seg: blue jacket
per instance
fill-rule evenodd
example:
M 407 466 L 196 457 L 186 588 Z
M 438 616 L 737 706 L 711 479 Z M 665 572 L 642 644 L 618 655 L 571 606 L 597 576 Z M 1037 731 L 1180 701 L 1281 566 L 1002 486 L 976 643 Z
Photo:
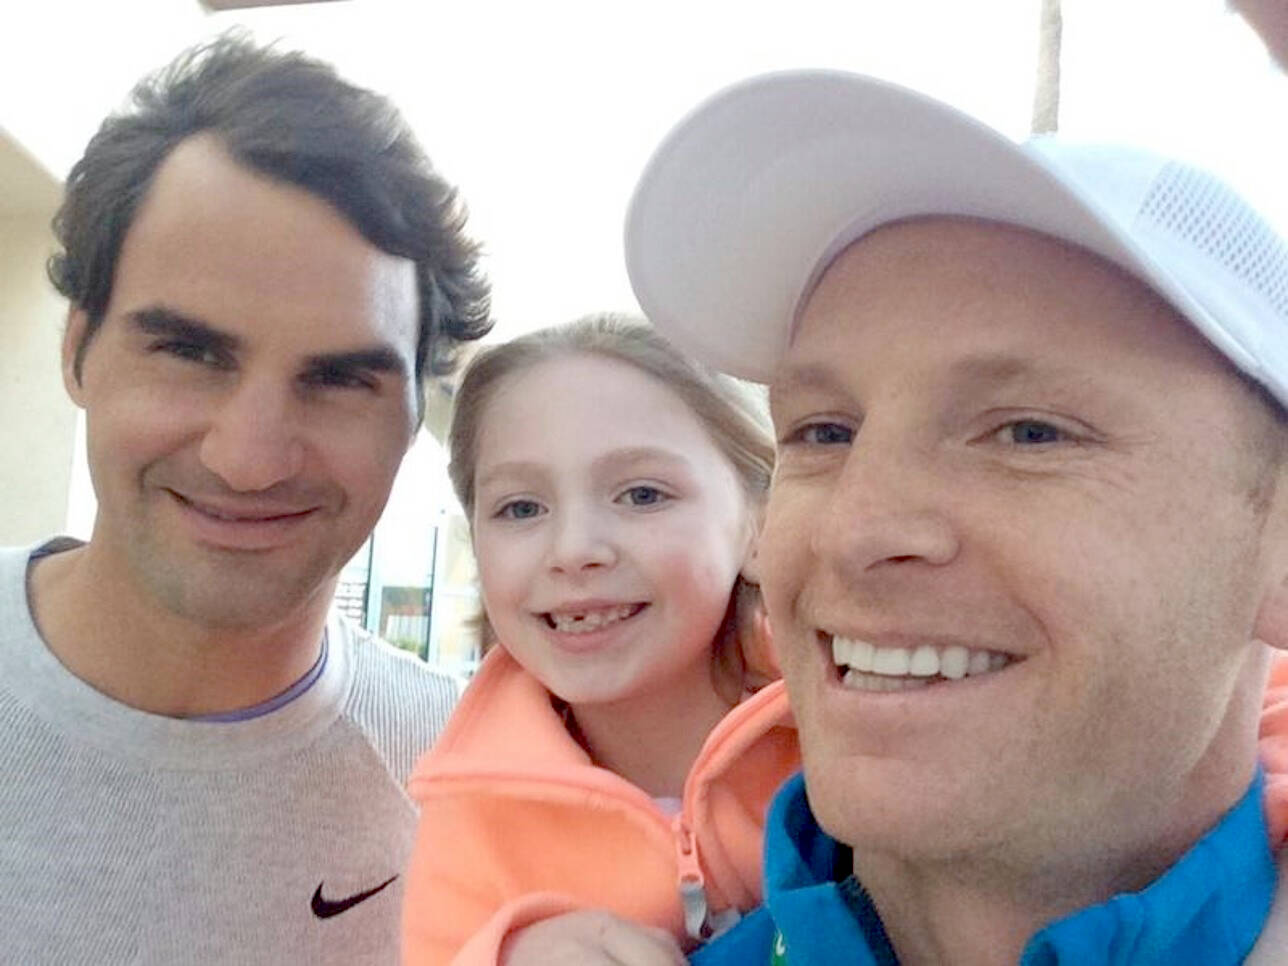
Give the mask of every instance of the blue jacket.
M 1259 774 L 1243 798 L 1165 874 L 1140 892 L 1125 893 L 1046 926 L 1028 941 L 1020 966 L 1174 966 L 1179 963 L 1219 966 L 1242 963 L 1264 926 L 1277 879 L 1262 806 L 1262 780 Z M 692 956 L 693 966 L 768 966 L 771 962 L 802 966 L 841 963 L 851 966 L 894 966 L 898 962 L 870 899 L 848 874 L 849 850 L 820 830 L 809 808 L 800 774 L 782 787 L 771 807 L 765 839 L 766 904 Z

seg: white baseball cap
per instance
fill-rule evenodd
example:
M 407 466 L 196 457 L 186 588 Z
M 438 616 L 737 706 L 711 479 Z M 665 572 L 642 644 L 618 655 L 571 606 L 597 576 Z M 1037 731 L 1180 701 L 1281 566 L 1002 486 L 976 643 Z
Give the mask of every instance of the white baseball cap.
M 737 376 L 766 383 L 788 344 L 802 303 L 823 271 L 848 244 L 882 224 L 920 215 L 969 216 L 1017 225 L 1075 243 L 1122 267 L 1156 290 L 1237 366 L 1288 406 L 1288 247 L 1252 208 L 1211 175 L 1190 165 L 1119 145 L 1082 145 L 1047 135 L 1019 144 L 940 101 L 882 81 L 845 72 L 812 70 L 775 73 L 740 82 L 701 104 L 668 134 L 645 168 L 628 209 L 625 240 L 628 273 L 643 311 L 667 337 L 708 364 Z

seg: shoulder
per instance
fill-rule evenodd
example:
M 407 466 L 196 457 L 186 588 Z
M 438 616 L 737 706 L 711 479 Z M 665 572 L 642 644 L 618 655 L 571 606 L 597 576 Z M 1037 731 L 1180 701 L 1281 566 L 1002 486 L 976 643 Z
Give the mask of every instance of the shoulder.
M 434 750 L 433 763 L 427 761 L 424 766 L 431 771 L 446 762 L 483 761 L 512 764 L 523 763 L 529 766 L 583 764 L 589 761 L 585 752 L 569 734 L 562 717 L 552 705 L 550 692 L 501 647 L 495 647 L 483 660 Z
M 32 544 L 17 546 L 0 546 L 0 582 L 24 581 L 28 567 L 31 561 L 67 550 L 74 549 L 82 545 L 81 541 L 61 536 L 55 536 Z
M 446 702 L 450 710 L 462 691 L 464 682 L 457 677 L 430 665 L 412 653 L 399 649 L 357 625 L 346 616 L 336 615 L 329 624 L 335 645 L 345 649 L 346 660 L 352 665 L 355 689 L 364 688 L 371 692 L 367 697 L 396 696 L 408 690 Z
M 24 580 L 31 551 L 31 547 L 17 547 L 5 546 L 0 548 L 0 584 L 7 585 L 21 584 Z
M 430 666 L 413 654 L 400 650 L 357 626 L 346 618 L 337 615 L 329 623 L 332 645 L 341 651 L 341 659 L 350 670 L 348 692 L 344 707 L 344 715 L 360 729 L 388 762 L 400 783 L 406 780 L 414 760 L 438 738 L 457 703 L 463 683 L 453 676 Z
M 44 595 L 44 582 L 36 579 L 32 563 L 81 546 L 80 542 L 69 538 L 56 536 L 37 543 L 23 546 L 0 546 L 0 619 L 8 636 L 24 638 L 29 645 L 36 646 L 40 640 L 34 624 L 31 609 L 31 601 Z M 42 576 L 47 576 L 47 571 L 41 570 Z

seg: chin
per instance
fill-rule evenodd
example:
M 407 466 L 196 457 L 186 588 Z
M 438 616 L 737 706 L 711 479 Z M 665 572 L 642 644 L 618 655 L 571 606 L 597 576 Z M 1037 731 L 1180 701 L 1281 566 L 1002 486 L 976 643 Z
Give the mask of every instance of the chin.
M 572 707 L 590 707 L 612 704 L 621 700 L 629 695 L 617 689 L 608 689 L 601 687 L 571 683 L 565 686 L 556 681 L 554 686 L 547 685 L 547 690 Z
M 972 815 L 983 810 L 970 791 L 941 774 L 936 782 L 920 766 L 907 762 L 858 758 L 815 758 L 805 762 L 806 786 L 811 809 L 821 828 L 833 838 L 860 852 L 888 852 L 911 861 L 948 859 L 987 846 L 996 839 L 999 821 L 996 815 L 985 821 L 972 821 Z
M 322 586 L 322 581 L 311 579 L 286 582 L 261 580 L 252 574 L 230 579 L 196 581 L 190 573 L 186 579 L 176 579 L 173 575 L 155 580 L 159 596 L 172 612 L 198 625 L 230 631 L 270 627 L 287 619 L 309 601 Z

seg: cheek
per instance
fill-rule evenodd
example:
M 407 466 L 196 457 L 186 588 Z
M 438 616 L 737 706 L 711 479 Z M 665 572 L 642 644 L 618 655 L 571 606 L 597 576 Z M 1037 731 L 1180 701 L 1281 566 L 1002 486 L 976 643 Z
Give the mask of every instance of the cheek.
M 771 502 L 759 540 L 758 555 L 760 564 L 762 592 L 772 619 L 777 611 L 787 617 L 787 603 L 793 593 L 798 590 L 811 552 L 810 547 L 811 534 L 805 526 L 798 524 L 789 511 L 789 506 L 781 501 Z
M 494 623 L 506 623 L 519 608 L 532 584 L 533 573 L 529 558 L 523 547 L 511 541 L 500 542 L 481 534 L 475 537 L 473 550 L 477 564 L 480 590 L 490 617 Z
M 94 473 L 110 465 L 143 468 L 160 460 L 199 437 L 204 410 L 199 401 L 191 398 L 166 399 L 146 390 L 123 388 L 119 391 L 95 393 L 86 409 L 86 433 L 90 468 Z
M 502 562 L 504 559 L 490 552 L 488 547 L 476 545 L 475 550 L 478 569 L 478 578 L 481 591 L 490 608 L 513 596 L 513 589 L 515 582 L 509 568 Z
M 332 477 L 357 505 L 383 507 L 408 448 L 408 439 L 394 423 L 377 423 L 373 425 L 364 423 L 360 426 L 337 428 L 314 436 L 310 446 L 316 455 L 322 472 Z
M 654 569 L 668 582 L 685 586 L 694 597 L 727 593 L 739 571 L 744 557 L 747 530 L 745 521 L 727 516 L 720 518 L 708 516 L 701 521 L 677 518 L 669 521 L 658 521 L 642 534 L 643 539 L 652 543 L 654 549 L 650 554 L 654 561 Z
M 1171 753 L 1189 752 L 1182 739 L 1185 734 L 1210 735 L 1213 697 L 1229 674 L 1229 663 L 1246 641 L 1254 610 L 1246 587 L 1256 579 L 1240 558 L 1247 537 L 1206 524 L 1217 510 L 1191 517 L 1191 525 L 1182 527 L 1167 500 L 1154 501 L 1154 511 L 1109 517 L 1116 526 L 1083 527 L 1077 532 L 1029 533 L 1025 543 L 1017 530 L 1007 542 L 1014 552 L 994 561 L 1005 591 L 1037 623 L 1051 675 L 1043 706 L 1081 724 L 1080 747 L 1098 748 L 1108 766 L 1114 754 L 1127 761 L 1142 742 L 1148 745 L 1160 733 L 1172 733 Z

